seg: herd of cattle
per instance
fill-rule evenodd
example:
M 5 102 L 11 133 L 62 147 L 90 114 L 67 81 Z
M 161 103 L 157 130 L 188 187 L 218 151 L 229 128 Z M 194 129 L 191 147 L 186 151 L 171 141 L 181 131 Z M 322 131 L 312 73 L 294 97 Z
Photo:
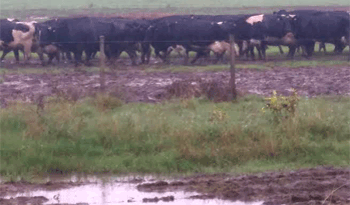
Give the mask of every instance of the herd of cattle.
M 43 64 L 45 52 L 49 57 L 49 64 L 56 57 L 59 62 L 60 56 L 70 59 L 73 52 L 75 65 L 83 63 L 81 54 L 85 53 L 85 64 L 89 64 L 89 60 L 99 51 L 99 45 L 100 35 L 105 37 L 105 56 L 113 62 L 124 50 L 130 56 L 132 63 L 136 65 L 137 52 L 141 52 L 141 62 L 147 64 L 150 60 L 152 46 L 156 56 L 167 63 L 170 51 L 182 48 L 185 52 L 185 65 L 189 61 L 188 53 L 193 50 L 197 54 L 190 63 L 194 63 L 199 57 L 207 57 L 212 50 L 216 55 L 216 61 L 220 60 L 225 52 L 230 50 L 228 42 L 230 33 L 234 36 L 237 51 L 239 55 L 254 58 L 254 48 L 258 49 L 259 59 L 265 59 L 265 52 L 268 45 L 279 46 L 283 45 L 289 47 L 288 57 L 292 58 L 299 47 L 303 48 L 304 55 L 310 57 L 314 51 L 315 42 L 335 44 L 334 52 L 341 53 L 345 47 L 350 45 L 350 13 L 345 11 L 294 10 L 289 12 L 281 10 L 272 14 L 228 15 L 175 15 L 150 20 L 144 19 L 127 19 L 118 17 L 110 18 L 95 17 L 57 18 L 42 22 L 23 22 L 13 19 L 0 19 L 0 47 L 3 51 L 1 62 L 8 52 L 13 51 L 18 62 L 19 60 L 19 50 L 23 51 L 25 61 L 31 58 L 31 52 L 37 52 Z

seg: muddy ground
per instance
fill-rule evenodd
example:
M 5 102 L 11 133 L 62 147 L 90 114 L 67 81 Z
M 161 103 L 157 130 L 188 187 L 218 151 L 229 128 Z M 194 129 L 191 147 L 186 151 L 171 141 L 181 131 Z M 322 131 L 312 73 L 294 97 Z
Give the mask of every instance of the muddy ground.
M 227 99 L 227 88 L 230 77 L 230 73 L 226 71 L 212 72 L 214 71 L 194 72 L 146 72 L 140 69 L 136 69 L 114 72 L 106 72 L 105 77 L 105 90 L 109 93 L 123 99 L 127 102 L 158 102 L 173 96 L 180 97 L 205 94 L 207 97 L 219 100 L 223 100 Z M 292 88 L 296 89 L 301 96 L 336 95 L 350 96 L 350 68 L 346 66 L 337 66 L 332 68 L 328 67 L 277 68 L 268 70 L 246 69 L 239 69 L 236 73 L 236 83 L 239 93 L 244 94 L 255 94 L 264 96 L 271 95 L 272 91 L 276 90 L 278 94 L 289 95 Z M 36 103 L 38 99 L 42 99 L 48 96 L 59 95 L 63 95 L 68 98 L 74 100 L 100 92 L 100 80 L 99 73 L 81 71 L 73 72 L 62 69 L 59 74 L 51 72 L 28 74 L 2 74 L 0 86 L 0 100 L 2 107 L 12 101 L 17 100 Z
M 324 168 L 303 169 L 302 170 L 285 172 L 270 172 L 253 175 L 243 175 L 233 177 L 227 174 L 202 175 L 186 178 L 182 180 L 170 183 L 160 181 L 153 183 L 142 184 L 138 186 L 138 190 L 143 191 L 159 191 L 179 189 L 184 189 L 188 191 L 196 191 L 204 194 L 190 197 L 193 198 L 209 199 L 218 197 L 223 199 L 235 201 L 237 200 L 244 201 L 248 201 L 263 200 L 265 205 L 282 204 L 328 204 L 350 204 L 350 169 Z
M 150 192 L 193 191 L 200 193 L 187 198 L 208 200 L 217 198 L 226 200 L 251 202 L 254 201 L 264 201 L 264 205 L 296 204 L 301 205 L 334 204 L 350 204 L 350 169 L 326 167 L 318 167 L 320 168 L 303 169 L 295 171 L 275 172 L 271 172 L 256 174 L 252 174 L 233 176 L 228 174 L 198 175 L 182 178 L 178 178 L 172 182 L 161 181 L 157 181 L 149 183 L 143 183 L 141 178 L 136 182 L 138 191 L 145 192 Z M 43 196 L 29 197 L 19 197 L 7 199 L 1 198 L 9 194 L 31 191 L 38 189 L 47 190 L 52 190 L 63 189 L 75 186 L 79 186 L 83 183 L 54 183 L 50 182 L 43 184 L 34 184 L 26 182 L 20 182 L 16 183 L 6 183 L 0 184 L 0 204 L 6 205 L 19 204 L 34 204 L 41 205 L 49 200 Z M 170 201 L 177 201 L 176 197 L 170 195 L 166 197 L 156 198 L 145 198 L 141 201 L 145 203 L 155 203 L 161 201 L 165 202 Z M 131 181 L 128 183 L 135 183 L 135 181 Z

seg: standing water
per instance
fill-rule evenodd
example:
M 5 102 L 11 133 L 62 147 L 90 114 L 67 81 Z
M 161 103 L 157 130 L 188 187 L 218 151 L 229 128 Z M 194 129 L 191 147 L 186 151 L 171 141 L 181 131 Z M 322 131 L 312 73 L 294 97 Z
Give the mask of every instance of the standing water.
M 151 191 L 144 192 L 137 189 L 137 185 L 151 182 L 153 183 L 157 181 L 151 179 L 139 178 L 132 180 L 127 180 L 120 178 L 110 178 L 107 180 L 103 180 L 95 178 L 89 178 L 88 182 L 82 185 L 58 190 L 46 190 L 42 189 L 34 190 L 29 190 L 25 192 L 6 196 L 5 199 L 20 197 L 44 197 L 49 200 L 42 204 L 71 204 L 88 205 L 96 204 L 100 205 L 121 204 L 146 204 L 144 203 L 162 205 L 164 204 L 169 205 L 173 204 L 190 205 L 198 205 L 202 204 L 209 205 L 214 205 L 218 204 L 223 205 L 260 205 L 264 202 L 243 203 L 239 201 L 235 202 L 217 199 L 193 199 L 202 194 L 194 192 L 189 192 L 177 190 L 170 190 L 150 192 Z M 55 183 L 62 182 L 62 180 L 57 181 L 50 179 L 50 183 Z M 69 180 L 74 182 L 74 177 Z M 170 182 L 170 180 L 162 180 L 165 181 Z

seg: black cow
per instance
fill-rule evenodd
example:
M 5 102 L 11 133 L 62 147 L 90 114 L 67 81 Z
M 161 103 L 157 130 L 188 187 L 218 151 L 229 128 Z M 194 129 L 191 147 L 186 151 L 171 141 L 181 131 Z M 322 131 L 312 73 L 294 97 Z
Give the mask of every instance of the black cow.
M 156 56 L 161 58 L 165 62 L 167 62 L 167 49 L 171 46 L 182 45 L 186 50 L 185 64 L 187 64 L 189 51 L 193 51 L 197 52 L 196 57 L 190 62 L 193 63 L 200 57 L 206 55 L 207 51 L 207 47 L 214 42 L 218 40 L 227 40 L 228 34 L 222 26 L 223 22 L 215 22 L 204 20 L 197 20 L 190 17 L 185 17 L 181 16 L 176 22 L 176 17 L 169 17 L 161 20 L 157 20 L 148 30 L 146 36 L 145 41 L 150 43 L 154 48 Z M 163 55 L 159 54 L 163 51 Z
M 153 22 L 154 25 L 159 24 L 167 24 L 169 25 L 173 23 L 177 23 L 181 22 L 186 23 L 187 21 L 196 20 L 215 22 L 221 26 L 227 33 L 235 34 L 235 40 L 239 47 L 241 53 L 243 53 L 243 40 L 249 40 L 251 37 L 251 25 L 245 22 L 245 18 L 251 15 L 176 15 L 174 16 L 169 16 L 156 19 Z M 163 51 L 167 47 L 172 45 L 168 43 L 167 44 L 163 43 L 164 48 Z M 162 46 L 160 42 L 158 46 Z
M 45 23 L 50 24 L 49 29 L 46 30 L 47 34 L 41 36 L 40 40 L 40 44 L 52 44 L 57 45 L 65 51 L 68 52 L 73 52 L 76 66 L 82 61 L 82 54 L 84 50 L 86 54 L 86 64 L 88 64 L 93 52 L 99 51 L 99 36 L 105 36 L 105 40 L 106 44 L 112 40 L 113 33 L 115 32 L 115 28 L 113 23 L 104 21 L 98 18 L 86 17 L 81 17 L 79 18 L 60 18 L 52 20 Z
M 141 47 L 141 59 L 142 63 L 149 62 L 150 54 L 149 44 L 142 42 L 144 41 L 147 30 L 150 25 L 150 21 L 146 20 L 136 20 L 116 18 L 108 18 L 104 21 L 109 21 L 113 23 L 115 30 L 112 41 L 109 46 L 111 58 L 116 59 L 123 51 L 127 52 L 132 61 L 132 65 L 136 65 L 136 50 L 139 50 L 139 47 Z
M 143 40 L 149 24 L 146 20 L 131 20 L 119 18 L 108 18 L 86 17 L 81 17 L 79 18 L 62 18 L 51 20 L 45 24 L 50 25 L 50 29 L 45 30 L 46 34 L 40 39 L 43 43 L 53 43 L 57 45 L 66 52 L 73 52 L 74 54 L 76 65 L 81 62 L 82 52 L 85 51 L 86 57 L 86 62 L 88 63 L 90 59 L 99 49 L 99 36 L 105 36 L 105 50 L 106 56 L 110 59 L 114 59 L 118 57 L 122 51 L 126 51 L 132 60 L 133 64 L 136 64 L 135 60 L 136 58 L 135 44 Z
M 321 42 L 321 45 L 325 43 L 331 43 L 335 45 L 335 52 L 341 52 L 344 48 L 344 43 L 341 39 L 349 39 L 349 15 L 347 12 L 339 11 L 328 11 L 306 10 L 297 10 L 289 12 L 282 10 L 276 13 L 278 13 L 285 16 L 290 19 L 296 39 L 297 39 L 297 43 L 305 48 L 307 57 L 311 56 L 314 50 L 315 41 Z M 295 51 L 295 47 L 290 49 L 290 53 L 287 55 L 293 56 Z

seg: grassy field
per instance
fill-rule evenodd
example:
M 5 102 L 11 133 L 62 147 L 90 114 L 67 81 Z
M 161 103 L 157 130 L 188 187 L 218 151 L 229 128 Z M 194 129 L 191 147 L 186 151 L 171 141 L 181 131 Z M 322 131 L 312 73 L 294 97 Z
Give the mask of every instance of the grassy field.
M 165 102 L 161 104 L 148 104 L 138 103 L 124 104 L 117 98 L 102 95 L 76 102 L 72 102 L 58 98 L 51 98 L 45 103 L 44 110 L 37 110 L 37 105 L 15 104 L 0 110 L 1 148 L 0 174 L 4 176 L 27 175 L 47 173 L 64 173 L 77 172 L 92 173 L 101 172 L 124 173 L 171 173 L 216 172 L 251 172 L 275 169 L 289 169 L 322 165 L 349 166 L 350 98 L 346 97 L 303 99 L 298 104 L 296 113 L 292 115 L 285 114 L 277 115 L 268 109 L 261 109 L 266 105 L 262 98 L 251 96 L 242 97 L 238 102 L 214 103 L 203 98 L 175 100 Z
M 37 105 L 17 103 L 10 105 L 5 109 L 0 109 L 0 173 L 1 177 L 40 175 L 44 173 L 66 173 L 77 172 L 92 173 L 101 172 L 124 173 L 158 173 L 231 172 L 252 172 L 282 169 L 293 169 L 323 165 L 349 166 L 350 154 L 350 97 L 322 97 L 310 99 L 302 98 L 297 107 L 295 115 L 275 114 L 270 109 L 261 109 L 266 105 L 263 98 L 252 96 L 243 96 L 236 102 L 214 103 L 202 97 L 194 99 L 175 99 L 158 104 L 134 103 L 125 104 L 120 99 L 102 95 L 73 102 L 54 96 L 45 102 L 43 110 L 38 110 Z M 64 0 L 57 2 L 38 0 L 1 0 L 0 5 L 0 18 L 14 17 L 22 19 L 41 16 L 66 16 L 78 14 L 98 15 L 107 14 L 115 15 L 140 12 L 148 16 L 150 12 L 163 13 L 228 14 L 270 12 L 283 8 L 310 6 L 341 6 L 345 8 L 350 6 L 349 0 L 327 1 L 323 0 L 317 1 L 239 1 L 223 0 L 217 1 L 153 0 L 113 1 L 109 0 L 93 1 L 70 1 Z M 347 58 L 348 48 L 341 56 L 336 56 L 331 53 L 333 46 L 327 44 L 328 54 L 318 53 L 310 60 L 306 60 L 247 63 L 238 63 L 236 68 L 268 69 L 279 67 L 289 67 L 348 66 Z M 229 65 L 210 65 L 208 66 L 170 66 L 163 69 L 145 68 L 147 72 L 177 71 L 227 70 Z M 0 69 L 2 73 L 48 72 L 45 69 Z M 275 57 L 279 55 L 277 47 L 271 47 L 268 51 L 268 56 Z M 95 67 L 85 68 L 93 72 L 99 69 Z M 63 69 L 50 68 L 57 73 Z
M 235 0 L 221 0 L 217 1 L 205 0 L 136 0 L 127 1 L 103 0 L 98 1 L 86 0 L 79 0 L 75 1 L 67 0 L 63 0 L 53 3 L 47 0 L 1 0 L 1 9 L 7 10 L 20 8 L 29 9 L 58 9 L 101 8 L 155 8 L 176 7 L 180 7 L 184 8 L 189 7 L 199 8 L 206 7 L 275 7 L 276 5 L 283 6 L 349 6 L 350 4 L 348 0 L 338 0 L 334 1 L 320 0 L 317 1 L 313 0 L 304 1 L 300 0 L 290 0 L 286 1 L 266 0 L 243 1 Z

